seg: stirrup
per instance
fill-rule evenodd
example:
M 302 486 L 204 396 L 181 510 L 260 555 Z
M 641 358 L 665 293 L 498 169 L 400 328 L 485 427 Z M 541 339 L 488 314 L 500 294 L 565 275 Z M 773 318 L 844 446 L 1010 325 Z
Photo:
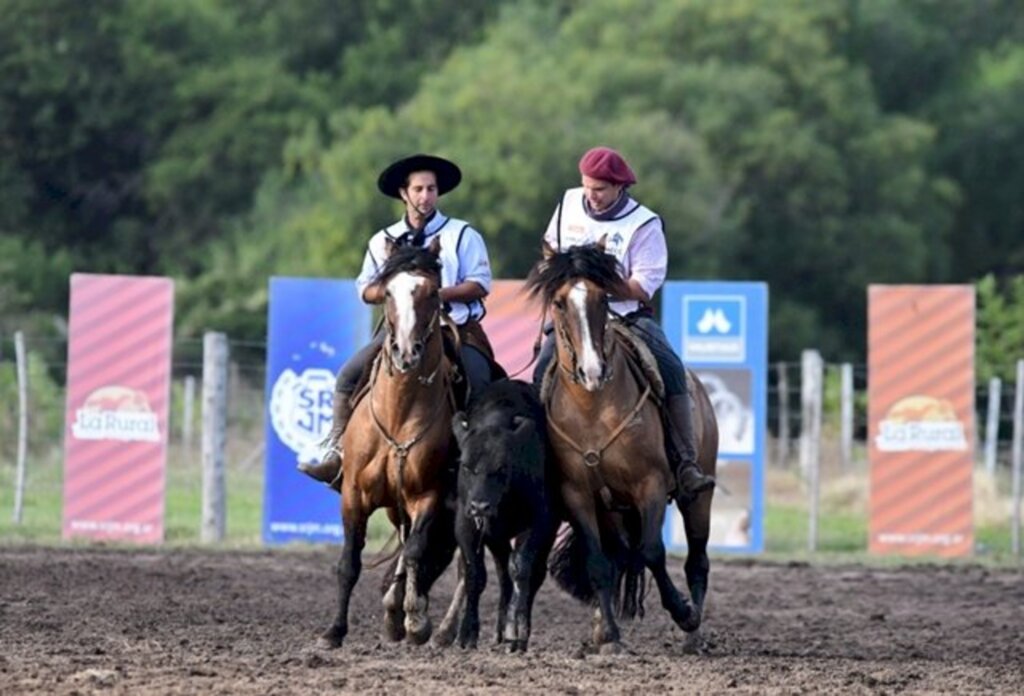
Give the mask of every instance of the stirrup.
M 689 499 L 693 499 L 704 492 L 713 489 L 716 484 L 715 478 L 704 473 L 695 465 L 681 465 L 678 469 L 676 473 L 677 484 L 682 495 Z

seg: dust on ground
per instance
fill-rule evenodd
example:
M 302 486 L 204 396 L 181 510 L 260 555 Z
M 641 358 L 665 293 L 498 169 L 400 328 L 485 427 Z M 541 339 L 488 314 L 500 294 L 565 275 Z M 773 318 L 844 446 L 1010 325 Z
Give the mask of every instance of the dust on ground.
M 247 551 L 0 547 L 0 694 L 144 694 L 461 693 L 483 694 L 712 693 L 1024 693 L 1024 572 L 976 565 L 826 566 L 712 558 L 710 599 L 703 627 L 708 644 L 704 655 L 683 654 L 683 634 L 672 623 L 653 590 L 647 597 L 645 618 L 623 626 L 625 651 L 614 655 L 594 654 L 587 646 L 591 612 L 546 582 L 537 599 L 529 653 L 511 655 L 492 643 L 495 585 L 485 590 L 483 647 L 475 651 L 381 642 L 380 571 L 365 570 L 353 596 L 349 636 L 341 650 L 317 649 L 316 638 L 330 624 L 335 607 L 335 548 Z M 451 568 L 432 593 L 431 616 L 439 623 L 455 582 Z M 681 559 L 673 559 L 669 570 L 680 585 L 683 577 Z

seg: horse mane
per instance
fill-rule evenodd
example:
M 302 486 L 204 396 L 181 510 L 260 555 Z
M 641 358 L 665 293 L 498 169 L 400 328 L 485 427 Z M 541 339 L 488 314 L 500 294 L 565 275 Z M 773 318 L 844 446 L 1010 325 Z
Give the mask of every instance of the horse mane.
M 385 284 L 396 275 L 403 272 L 427 274 L 432 277 L 440 284 L 441 265 L 438 255 L 428 248 L 406 245 L 395 248 L 378 271 L 374 280 L 377 283 Z
M 617 297 L 627 296 L 626 284 L 621 275 L 621 266 L 616 257 L 606 252 L 597 244 L 586 244 L 572 247 L 564 251 L 558 252 L 536 263 L 529 274 L 524 286 L 530 298 L 541 297 L 545 306 L 550 305 L 556 292 L 567 283 L 577 280 L 586 280 L 592 282 L 610 295 Z

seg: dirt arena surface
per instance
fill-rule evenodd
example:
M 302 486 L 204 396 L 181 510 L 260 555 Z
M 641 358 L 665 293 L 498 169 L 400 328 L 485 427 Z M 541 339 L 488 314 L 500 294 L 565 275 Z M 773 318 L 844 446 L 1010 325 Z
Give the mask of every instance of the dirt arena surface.
M 546 582 L 538 599 L 531 648 L 527 655 L 510 655 L 491 645 L 494 583 L 485 591 L 486 640 L 477 652 L 380 642 L 379 570 L 365 570 L 353 598 L 352 629 L 343 649 L 318 650 L 314 640 L 329 623 L 335 606 L 334 549 L 229 552 L 184 550 L 53 549 L 0 547 L 0 694 L 275 694 L 336 693 L 490 694 L 699 693 L 1024 693 L 1024 575 L 1020 570 L 938 565 L 874 568 L 859 565 L 815 566 L 713 559 L 705 655 L 683 655 L 681 632 L 673 626 L 653 593 L 648 596 L 646 618 L 624 626 L 624 653 L 600 656 L 585 649 L 590 612 Z M 453 586 L 451 570 L 435 590 L 430 612 L 437 625 Z M 681 562 L 672 562 L 673 577 L 682 578 Z

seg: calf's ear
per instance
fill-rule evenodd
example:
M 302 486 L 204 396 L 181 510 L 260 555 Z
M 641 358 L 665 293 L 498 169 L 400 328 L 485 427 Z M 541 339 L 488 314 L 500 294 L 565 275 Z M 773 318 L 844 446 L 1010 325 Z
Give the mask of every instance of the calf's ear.
M 518 415 L 513 417 L 514 435 L 521 436 L 531 433 L 535 426 L 533 419 L 525 416 Z
M 455 413 L 452 419 L 452 429 L 457 441 L 461 447 L 467 434 L 468 434 L 469 426 L 466 414 L 461 411 Z

